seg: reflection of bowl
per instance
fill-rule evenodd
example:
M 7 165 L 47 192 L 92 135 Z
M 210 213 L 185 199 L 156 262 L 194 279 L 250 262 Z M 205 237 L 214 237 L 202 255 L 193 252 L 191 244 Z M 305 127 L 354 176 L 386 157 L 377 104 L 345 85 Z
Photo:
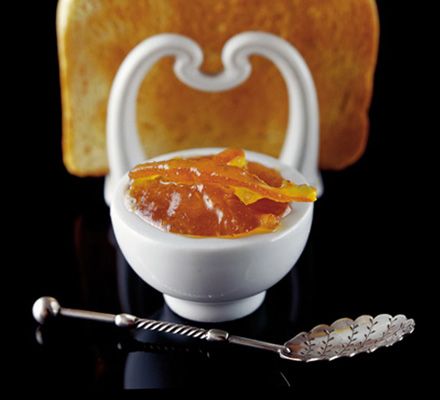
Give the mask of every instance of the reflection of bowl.
M 111 217 L 115 234 L 120 247 L 129 264 L 143 280 L 164 294 L 165 300 L 172 310 L 186 318 L 200 321 L 217 322 L 239 318 L 249 314 L 259 307 L 264 299 L 266 290 L 285 276 L 296 262 L 303 251 L 311 226 L 313 211 L 313 203 L 292 203 L 292 212 L 283 219 L 281 226 L 276 232 L 254 235 L 233 239 L 207 238 L 193 238 L 161 231 L 145 222 L 139 217 L 127 209 L 125 199 L 129 180 L 126 174 L 119 183 L 114 195 L 111 206 Z M 284 177 L 298 183 L 306 183 L 301 174 L 292 168 L 284 165 L 274 158 L 254 152 L 246 152 L 247 158 L 279 170 Z M 222 150 L 217 148 L 194 149 L 163 155 L 151 160 L 161 160 L 176 157 L 189 157 L 216 153 Z

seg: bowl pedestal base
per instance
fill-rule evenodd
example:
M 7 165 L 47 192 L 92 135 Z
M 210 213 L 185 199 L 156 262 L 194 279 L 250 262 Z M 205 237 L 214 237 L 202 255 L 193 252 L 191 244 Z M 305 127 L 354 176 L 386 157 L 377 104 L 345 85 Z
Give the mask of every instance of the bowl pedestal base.
M 203 322 L 221 322 L 233 320 L 249 315 L 253 312 L 263 303 L 266 294 L 266 290 L 255 295 L 245 298 L 232 301 L 218 302 L 202 302 L 190 301 L 181 299 L 167 295 L 164 295 L 165 302 L 176 314 L 187 319 Z

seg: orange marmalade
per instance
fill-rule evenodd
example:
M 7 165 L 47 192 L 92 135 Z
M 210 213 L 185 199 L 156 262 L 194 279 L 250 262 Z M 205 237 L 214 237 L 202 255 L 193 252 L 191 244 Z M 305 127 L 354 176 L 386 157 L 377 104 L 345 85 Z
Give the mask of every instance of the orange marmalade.
M 215 155 L 190 158 L 177 158 L 165 161 L 148 162 L 134 167 L 129 174 L 130 182 L 128 193 L 131 209 L 145 221 L 164 231 L 199 237 L 222 237 L 231 238 L 276 230 L 280 224 L 281 219 L 291 211 L 290 202 L 311 202 L 316 200 L 316 189 L 307 185 L 297 185 L 285 179 L 275 170 L 255 162 L 247 161 L 243 149 L 227 149 Z

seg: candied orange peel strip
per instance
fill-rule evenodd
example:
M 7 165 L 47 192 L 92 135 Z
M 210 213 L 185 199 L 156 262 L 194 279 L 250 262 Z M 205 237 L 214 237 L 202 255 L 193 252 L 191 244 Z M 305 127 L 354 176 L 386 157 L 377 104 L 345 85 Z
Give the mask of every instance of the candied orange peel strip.
M 283 179 L 280 187 L 270 186 L 257 176 L 248 170 L 244 151 L 240 149 L 227 149 L 212 157 L 201 157 L 189 159 L 174 159 L 165 161 L 149 162 L 136 166 L 129 174 L 130 178 L 135 181 L 139 179 L 144 180 L 150 180 L 159 179 L 165 182 L 172 182 L 182 184 L 214 184 L 231 188 L 236 196 L 246 205 L 252 204 L 261 199 L 269 199 L 273 201 L 282 203 L 295 202 L 312 202 L 316 200 L 316 189 L 308 185 L 298 185 Z

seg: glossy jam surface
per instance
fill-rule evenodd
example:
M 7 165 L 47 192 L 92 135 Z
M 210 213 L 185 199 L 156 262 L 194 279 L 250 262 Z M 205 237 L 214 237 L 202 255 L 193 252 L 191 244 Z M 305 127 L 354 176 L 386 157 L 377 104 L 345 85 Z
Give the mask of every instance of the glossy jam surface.
M 165 161 L 151 162 L 138 165 L 129 173 L 130 183 L 128 194 L 131 209 L 145 221 L 162 230 L 170 232 L 200 237 L 226 237 L 231 238 L 240 236 L 275 231 L 280 224 L 281 219 L 291 211 L 289 203 L 295 201 L 314 201 L 316 197 L 316 189 L 306 185 L 297 185 L 284 179 L 277 171 L 254 162 L 248 162 L 243 151 L 239 149 L 228 149 L 216 155 L 183 159 L 177 158 Z

